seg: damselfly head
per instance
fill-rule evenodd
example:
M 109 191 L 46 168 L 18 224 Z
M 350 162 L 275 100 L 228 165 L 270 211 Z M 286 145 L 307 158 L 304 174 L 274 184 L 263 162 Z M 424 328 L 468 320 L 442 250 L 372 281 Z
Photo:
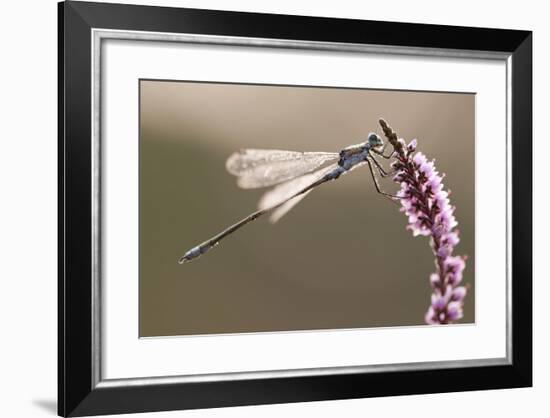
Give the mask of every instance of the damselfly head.
M 372 148 L 378 148 L 383 146 L 385 144 L 384 143 L 380 136 L 375 133 L 370 132 L 368 138 L 368 145 Z

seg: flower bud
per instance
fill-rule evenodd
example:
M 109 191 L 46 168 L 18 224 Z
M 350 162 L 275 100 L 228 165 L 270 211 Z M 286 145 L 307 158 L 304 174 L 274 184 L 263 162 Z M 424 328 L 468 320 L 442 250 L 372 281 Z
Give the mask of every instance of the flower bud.
M 447 316 L 449 320 L 454 321 L 455 321 L 463 317 L 462 303 L 458 302 L 451 302 L 447 307 Z
M 467 293 L 467 291 L 466 287 L 462 286 L 458 287 L 457 287 L 453 290 L 451 300 L 454 301 L 461 302 L 465 297 Z

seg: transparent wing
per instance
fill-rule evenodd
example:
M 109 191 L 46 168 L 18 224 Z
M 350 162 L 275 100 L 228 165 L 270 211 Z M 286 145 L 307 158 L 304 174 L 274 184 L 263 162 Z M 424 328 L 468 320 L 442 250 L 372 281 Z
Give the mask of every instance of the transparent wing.
M 338 164 L 334 164 L 320 169 L 312 173 L 306 174 L 278 185 L 271 190 L 265 193 L 261 198 L 258 204 L 258 209 L 263 210 L 285 202 L 271 213 L 270 220 L 273 224 L 276 222 L 302 200 L 306 195 L 310 193 L 313 189 L 291 199 L 291 197 L 313 183 L 319 180 L 328 173 L 336 168 Z
M 299 152 L 279 150 L 245 149 L 231 155 L 228 159 L 226 165 L 228 172 L 238 177 L 237 184 L 243 188 L 259 188 L 274 185 L 297 177 L 313 171 L 326 163 L 333 161 L 339 158 L 339 153 L 311 152 Z
M 289 200 L 277 209 L 272 212 L 269 218 L 270 223 L 275 223 L 287 213 L 295 206 L 306 196 L 312 191 L 305 192 L 301 195 Z

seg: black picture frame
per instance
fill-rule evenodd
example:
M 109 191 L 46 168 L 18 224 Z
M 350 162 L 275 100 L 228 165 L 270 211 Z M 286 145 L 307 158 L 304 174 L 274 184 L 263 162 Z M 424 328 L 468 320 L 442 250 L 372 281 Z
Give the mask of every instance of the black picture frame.
M 67 1 L 58 4 L 59 41 L 58 48 L 59 123 L 58 238 L 58 310 L 58 413 L 62 416 L 76 416 L 325 400 L 505 388 L 527 387 L 532 385 L 532 32 L 524 31 L 295 16 Z M 91 32 L 93 28 L 246 37 L 338 43 L 505 52 L 511 61 L 511 159 L 513 170 L 511 182 L 511 255 L 511 303 L 513 307 L 511 315 L 512 355 L 510 364 L 418 370 L 398 370 L 381 372 L 167 384 L 103 386 L 94 383 L 93 328 L 93 288 L 91 284 L 92 252 L 91 107 Z

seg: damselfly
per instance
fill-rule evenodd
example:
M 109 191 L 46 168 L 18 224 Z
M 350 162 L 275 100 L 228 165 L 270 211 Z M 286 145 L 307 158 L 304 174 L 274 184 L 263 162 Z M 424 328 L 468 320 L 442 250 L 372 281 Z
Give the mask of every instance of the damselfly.
M 391 198 L 397 197 L 381 191 L 375 173 L 375 168 L 383 178 L 388 174 L 375 158 L 374 153 L 387 159 L 392 155 L 384 155 L 385 146 L 379 135 L 370 133 L 366 142 L 346 147 L 338 153 L 320 152 L 300 152 L 279 150 L 245 149 L 231 155 L 226 162 L 228 172 L 236 176 L 238 186 L 247 189 L 276 186 L 261 197 L 256 211 L 204 242 L 186 252 L 179 260 L 180 264 L 193 260 L 217 245 L 221 240 L 250 222 L 271 211 L 270 221 L 274 223 L 287 213 L 310 192 L 319 185 L 334 180 L 360 166 L 368 164 L 377 192 Z

